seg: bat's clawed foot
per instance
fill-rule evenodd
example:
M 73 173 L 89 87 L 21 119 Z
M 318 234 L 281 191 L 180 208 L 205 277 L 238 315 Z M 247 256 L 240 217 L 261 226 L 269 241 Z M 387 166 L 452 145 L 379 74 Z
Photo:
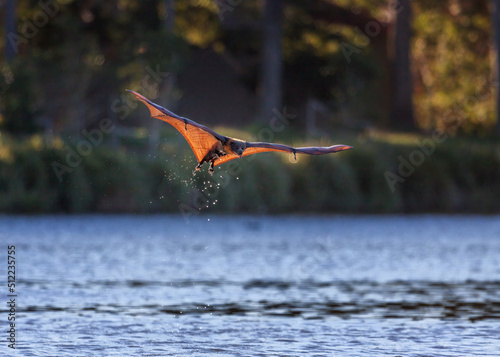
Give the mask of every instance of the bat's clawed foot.
M 214 171 L 214 161 L 211 161 L 210 164 L 208 171 L 211 174 L 209 175 L 213 175 Z
M 195 175 L 197 171 L 200 171 L 201 167 L 201 163 L 199 163 L 195 168 L 194 172 L 193 170 L 193 175 Z

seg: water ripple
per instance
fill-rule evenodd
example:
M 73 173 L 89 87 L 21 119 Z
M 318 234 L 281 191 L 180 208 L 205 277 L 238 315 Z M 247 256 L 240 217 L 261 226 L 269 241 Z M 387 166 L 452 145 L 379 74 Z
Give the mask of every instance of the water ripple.
M 78 307 L 53 304 L 28 306 L 19 311 L 29 313 L 56 312 L 122 314 L 127 314 L 132 316 L 168 314 L 177 316 L 210 314 L 215 315 L 259 315 L 266 316 L 299 317 L 310 319 L 321 319 L 334 316 L 342 319 L 359 318 L 371 318 L 394 319 L 409 318 L 414 320 L 427 319 L 464 319 L 472 321 L 500 319 L 500 281 L 476 281 L 470 280 L 454 283 L 446 283 L 430 281 L 395 281 L 384 283 L 369 281 L 337 281 L 325 282 L 308 280 L 299 282 L 268 280 L 253 280 L 242 282 L 207 280 L 197 281 L 193 280 L 169 282 L 136 280 L 118 281 L 57 282 L 34 280 L 24 280 L 19 283 L 37 290 L 41 287 L 60 290 L 62 286 L 85 290 L 104 288 L 119 289 L 122 294 L 134 295 L 136 290 L 145 291 L 159 287 L 168 289 L 195 289 L 200 287 L 218 292 L 226 288 L 237 289 L 242 291 L 263 290 L 275 290 L 279 294 L 271 295 L 272 299 L 248 298 L 242 300 L 220 299 L 214 303 L 196 302 L 165 304 L 122 304 L 116 303 L 88 304 Z M 293 289 L 305 292 L 305 298 L 297 300 L 298 292 L 293 292 L 287 300 L 285 293 Z M 254 296 L 263 297 L 262 293 Z M 283 297 L 277 301 L 276 296 Z

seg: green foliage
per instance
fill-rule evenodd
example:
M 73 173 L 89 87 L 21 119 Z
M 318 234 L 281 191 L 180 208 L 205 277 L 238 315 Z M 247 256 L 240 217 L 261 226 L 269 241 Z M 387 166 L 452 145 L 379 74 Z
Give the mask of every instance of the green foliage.
M 491 31 L 490 16 L 484 2 L 464 2 L 458 1 L 448 2 L 420 1 L 415 4 L 414 36 L 412 52 L 415 59 L 415 66 L 418 74 L 415 101 L 420 124 L 424 128 L 438 128 L 453 133 L 485 134 L 494 125 L 495 119 L 490 57 Z
M 156 97 L 166 73 L 175 73 L 180 70 L 187 47 L 186 42 L 165 28 L 159 8 L 163 2 L 159 0 L 147 1 L 121 1 L 115 0 L 106 2 L 76 1 L 55 2 L 48 13 L 35 1 L 19 3 L 17 13 L 20 24 L 31 23 L 28 31 L 22 25 L 18 34 L 20 40 L 15 61 L 10 65 L 15 80 L 1 96 L 2 119 L 0 123 L 2 129 L 15 133 L 32 133 L 37 127 L 53 130 L 58 133 L 74 134 L 111 114 L 116 96 L 126 88 L 140 88 L 143 93 L 151 97 Z M 42 18 L 47 20 L 38 26 L 34 18 Z M 163 76 L 151 75 L 160 72 Z
M 0 139 L 0 211 L 11 213 L 56 212 L 164 212 L 181 213 L 180 206 L 188 207 L 190 212 L 251 213 L 282 213 L 286 212 L 319 213 L 337 213 L 460 212 L 500 212 L 500 148 L 497 143 L 452 139 L 438 145 L 432 154 L 423 156 L 424 160 L 407 176 L 398 171 L 402 156 L 407 162 L 420 148 L 414 139 L 405 144 L 391 144 L 384 137 L 354 142 L 355 150 L 324 157 L 297 155 L 297 162 L 291 156 L 268 153 L 231 161 L 216 168 L 215 175 L 211 176 L 204 170 L 193 175 L 193 169 L 196 163 L 190 151 L 185 155 L 170 147 L 164 147 L 156 158 L 98 146 L 78 164 L 62 174 L 61 182 L 52 167 L 55 161 L 67 166 L 68 147 L 57 140 L 47 145 L 37 136 L 19 142 L 8 139 L 3 134 Z M 385 177 L 387 171 L 399 176 L 404 181 L 395 183 L 393 193 Z
M 231 167 L 226 171 L 224 166 L 220 167 L 220 172 L 226 172 L 223 177 L 227 178 L 227 183 L 224 187 L 220 187 L 217 202 L 216 209 L 231 212 L 265 213 L 268 212 L 276 213 L 285 211 L 291 202 L 290 194 L 291 178 L 287 173 L 285 165 L 280 161 L 268 154 L 264 154 L 259 156 L 251 156 L 230 163 Z M 242 201 L 242 197 L 247 198 Z
M 35 75 L 34 71 L 22 61 L 16 60 L 9 65 L 4 67 L 0 74 L 0 84 L 3 84 L 5 89 L 0 92 L 0 129 L 16 134 L 23 133 L 33 133 L 39 128 L 35 121 L 35 116 L 37 112 L 35 101 L 36 96 L 35 91 L 32 85 Z
M 18 145 L 13 144 L 6 146 L 3 142 L 1 150 L 5 153 L 0 160 L 0 210 L 7 212 L 50 212 L 58 208 L 55 202 L 56 196 L 56 187 L 50 184 L 50 174 L 40 152 L 31 146 L 23 149 Z
M 161 90 L 163 96 L 167 89 L 150 78 L 151 69 L 158 69 L 163 73 L 179 73 L 188 56 L 189 47 L 205 48 L 211 46 L 220 53 L 227 52 L 236 63 L 242 78 L 251 90 L 258 89 L 257 77 L 261 47 L 260 21 L 262 8 L 260 2 L 200 0 L 174 1 L 176 14 L 167 14 L 163 0 L 121 0 L 99 1 L 57 1 L 54 9 L 42 16 L 43 11 L 39 1 L 16 2 L 21 38 L 14 63 L 0 63 L 0 128 L 16 134 L 32 133 L 43 128 L 73 134 L 107 116 L 122 116 L 123 112 L 113 113 L 115 102 L 125 88 L 138 89 L 148 97 L 156 98 Z M 381 100 L 381 91 L 387 92 L 388 81 L 383 79 L 390 71 L 382 57 L 384 38 L 390 43 L 389 2 L 380 0 L 343 0 L 332 2 L 354 18 L 358 16 L 357 26 L 319 20 L 308 12 L 310 1 L 294 0 L 285 2 L 283 19 L 284 98 L 289 107 L 305 97 L 316 97 L 359 118 L 366 118 L 377 125 L 383 125 L 387 112 L 387 101 Z M 487 135 L 496 120 L 494 94 L 491 81 L 491 22 L 487 1 L 445 1 L 413 0 L 412 62 L 414 77 L 414 102 L 419 125 L 425 129 L 439 128 L 448 132 Z M 364 37 L 363 21 L 379 20 L 382 33 Z M 342 43 L 350 45 L 357 51 L 348 61 L 341 50 Z M 175 29 L 172 33 L 165 24 L 174 15 Z M 0 43 L 1 48 L 7 46 L 5 32 Z M 47 21 L 39 26 L 33 23 L 45 17 Z M 15 80 L 6 79 L 8 73 L 12 73 Z M 130 117 L 127 124 L 137 124 Z
M 299 88 L 295 90 L 289 90 L 285 93 L 288 97 L 288 102 L 293 103 L 297 97 L 310 96 L 329 102 L 345 105 L 355 97 L 359 97 L 368 86 L 369 81 L 376 77 L 378 71 L 375 65 L 374 57 L 368 49 L 360 49 L 355 38 L 360 36 L 346 26 L 316 21 L 305 11 L 301 9 L 301 1 L 295 1 L 297 6 L 289 8 L 284 21 L 283 40 L 283 54 L 285 66 L 285 86 L 291 88 Z M 359 52 L 347 60 L 342 50 L 342 46 L 350 45 Z
M 190 0 L 188 1 L 180 1 L 176 2 L 176 11 L 177 15 L 176 24 L 177 25 L 179 34 L 191 44 L 196 46 L 205 47 L 218 38 L 220 34 L 219 17 L 217 13 L 218 9 L 217 5 L 215 1 L 202 1 Z
M 389 148 L 382 144 L 376 145 L 364 143 L 361 150 L 353 150 L 350 155 L 352 160 L 350 163 L 355 174 L 354 180 L 357 184 L 357 187 L 361 194 L 362 202 L 360 206 L 365 210 L 375 213 L 380 213 L 392 211 L 397 207 L 398 196 L 391 193 L 384 177 L 385 172 L 389 166 Z

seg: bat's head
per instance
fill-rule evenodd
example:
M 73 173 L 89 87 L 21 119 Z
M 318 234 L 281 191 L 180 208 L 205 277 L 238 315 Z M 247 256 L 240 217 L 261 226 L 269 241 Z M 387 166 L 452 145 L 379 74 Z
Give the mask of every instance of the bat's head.
M 245 142 L 236 140 L 232 140 L 230 146 L 231 144 L 231 149 L 234 153 L 240 157 L 241 157 L 246 148 L 246 146 Z

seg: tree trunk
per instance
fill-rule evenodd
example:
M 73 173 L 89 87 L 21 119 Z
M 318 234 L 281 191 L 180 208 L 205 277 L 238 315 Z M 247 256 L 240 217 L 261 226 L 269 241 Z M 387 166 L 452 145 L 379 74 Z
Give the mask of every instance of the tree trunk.
M 412 96 L 413 90 L 411 74 L 410 51 L 411 29 L 411 20 L 412 16 L 411 5 L 411 0 L 403 0 L 399 1 L 395 0 L 393 4 L 396 17 L 393 25 L 392 42 L 392 53 L 390 54 L 392 58 L 392 84 L 391 117 L 391 126 L 395 129 L 407 131 L 415 130 L 416 127 L 414 119 Z
M 274 108 L 281 111 L 282 107 L 282 61 L 281 28 L 283 5 L 282 0 L 264 0 L 263 31 L 262 39 L 263 43 L 262 60 L 260 78 L 260 92 L 258 118 L 260 121 L 264 121 L 272 117 L 272 111 Z
M 492 0 L 491 3 L 492 7 L 491 12 L 492 21 L 493 39 L 494 54 L 493 59 L 494 59 L 493 64 L 492 72 L 494 77 L 494 81 L 496 89 L 496 116 L 497 120 L 496 125 L 496 134 L 500 136 L 500 85 L 499 87 L 500 79 L 500 0 Z
M 4 14 L 5 18 L 5 57 L 8 62 L 16 55 L 16 50 L 10 42 L 9 39 L 9 34 L 13 34 L 17 33 L 16 28 L 16 7 L 15 0 L 7 0 L 5 6 Z
M 170 75 L 157 85 L 159 85 L 159 93 L 158 102 L 163 103 L 162 105 L 170 110 L 173 103 L 172 96 L 176 81 L 176 78 L 174 74 L 170 73 Z M 159 120 L 151 120 L 149 126 L 149 133 L 148 152 L 153 157 L 158 153 L 158 145 L 160 141 L 160 136 L 161 124 Z M 174 0 L 164 0 L 165 8 L 167 13 L 163 25 L 166 31 L 172 36 L 175 28 L 175 23 Z M 174 52 L 170 56 L 175 57 Z
M 164 0 L 165 7 L 167 14 L 164 23 L 165 28 L 171 33 L 173 33 L 174 28 L 175 24 L 174 7 L 174 0 Z

